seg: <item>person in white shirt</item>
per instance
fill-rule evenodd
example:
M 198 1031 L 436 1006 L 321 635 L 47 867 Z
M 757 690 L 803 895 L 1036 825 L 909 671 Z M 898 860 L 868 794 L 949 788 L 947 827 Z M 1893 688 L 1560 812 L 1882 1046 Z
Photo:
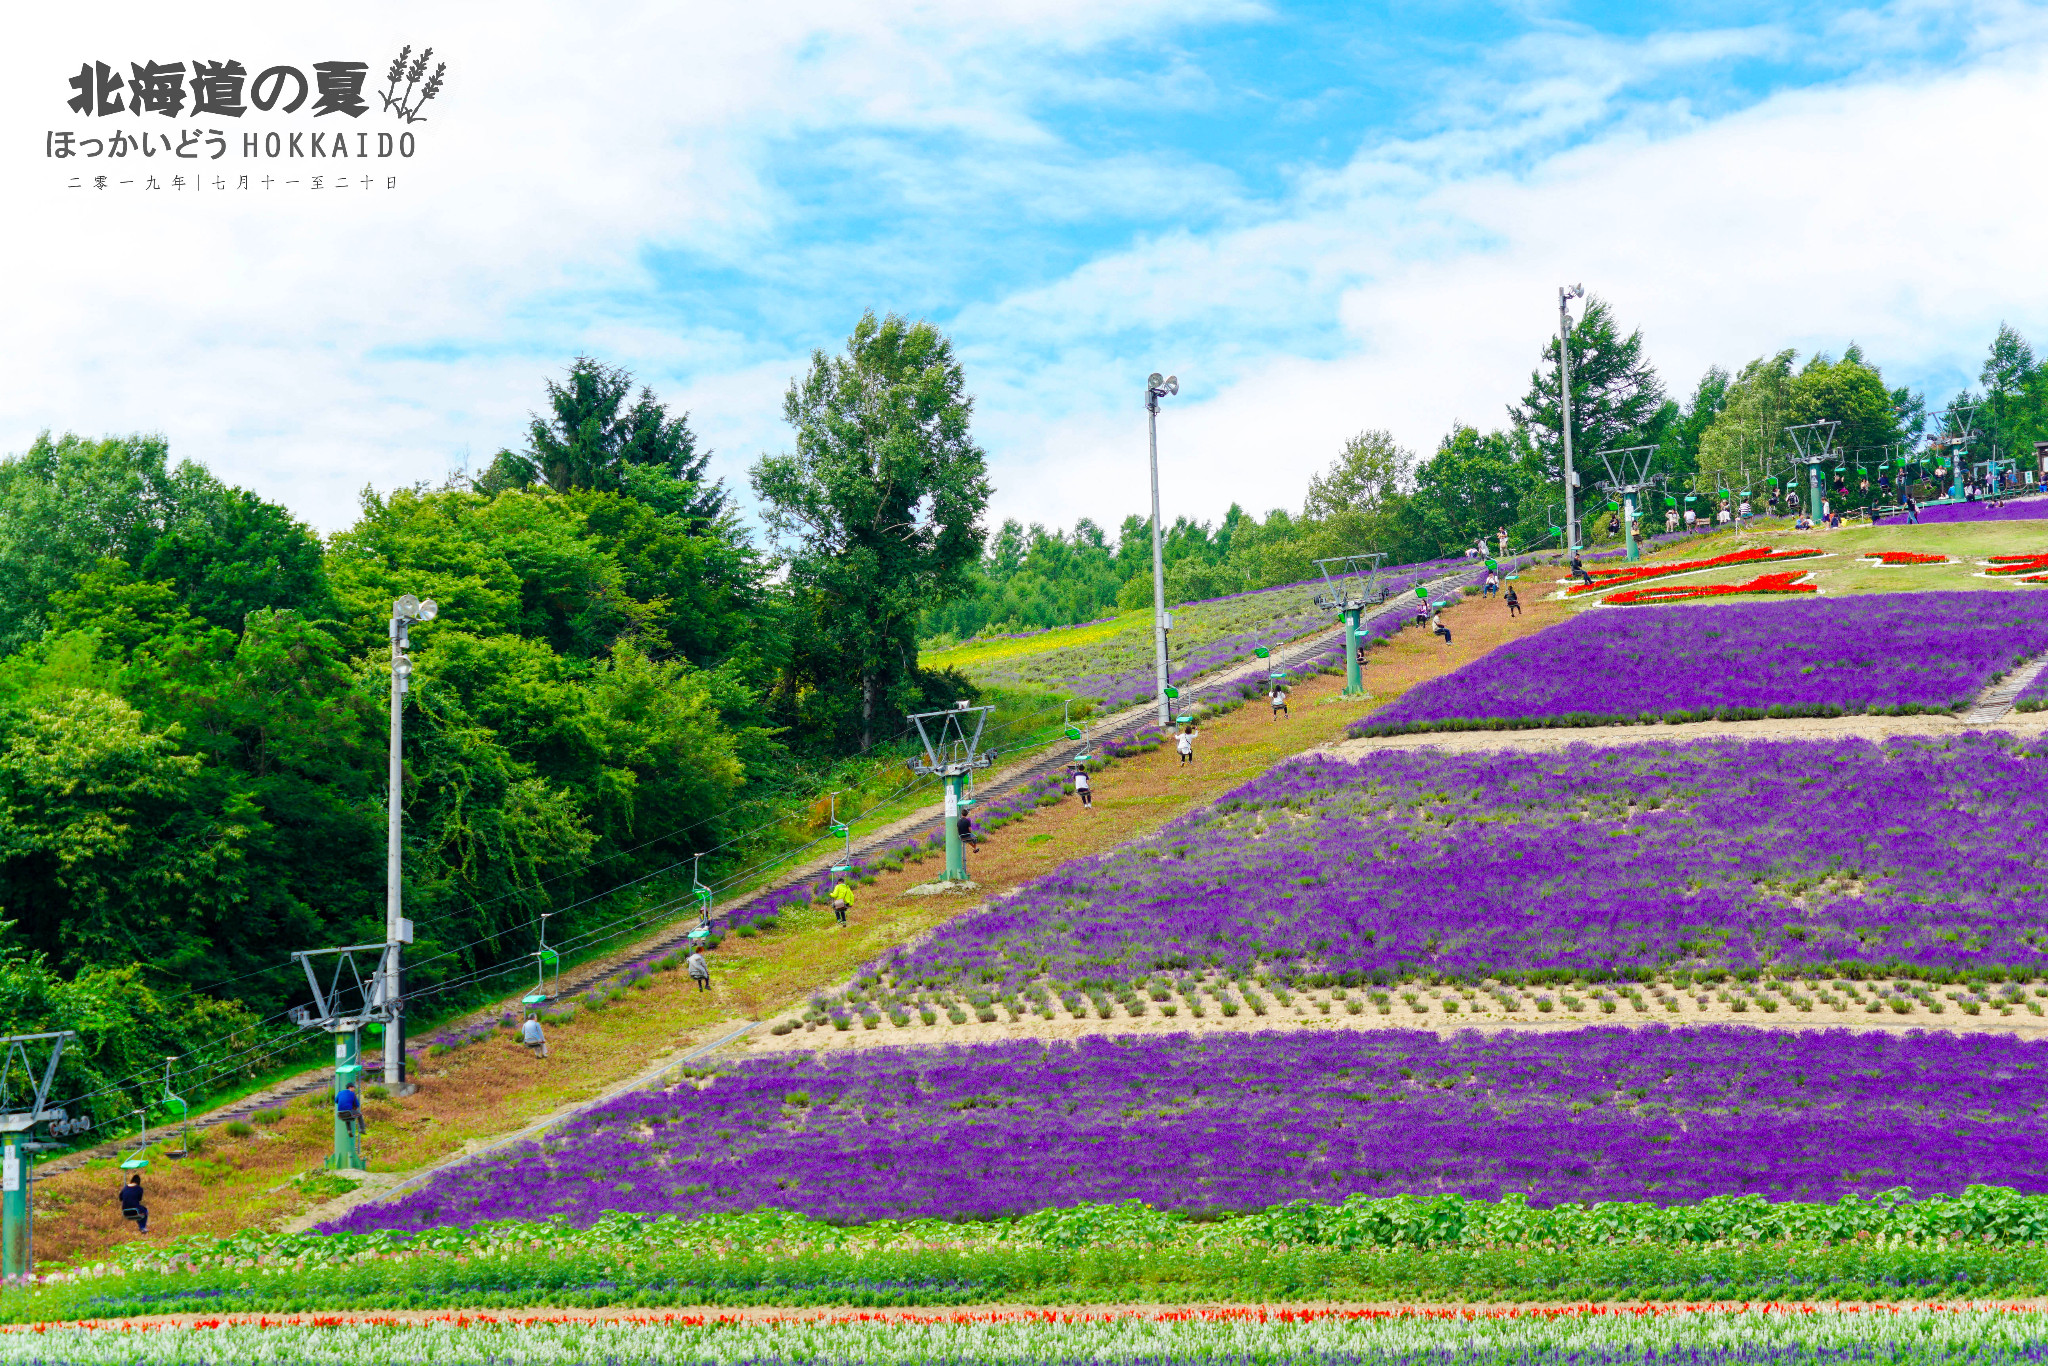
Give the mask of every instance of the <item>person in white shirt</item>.
M 1179 762 L 1184 765 L 1192 762 L 1194 750 L 1193 741 L 1198 737 L 1198 733 L 1189 728 L 1183 728 L 1177 739 L 1177 751 L 1179 755 Z
M 1269 698 L 1271 704 L 1273 717 L 1277 719 L 1281 715 L 1292 715 L 1288 708 L 1288 694 L 1282 685 L 1275 684 Z
M 1089 776 L 1084 770 L 1075 774 L 1074 781 L 1074 788 L 1084 808 L 1092 811 L 1092 788 Z
M 537 1057 L 548 1058 L 548 1049 L 542 1025 L 537 1015 L 529 1014 L 522 1028 L 522 1041 Z

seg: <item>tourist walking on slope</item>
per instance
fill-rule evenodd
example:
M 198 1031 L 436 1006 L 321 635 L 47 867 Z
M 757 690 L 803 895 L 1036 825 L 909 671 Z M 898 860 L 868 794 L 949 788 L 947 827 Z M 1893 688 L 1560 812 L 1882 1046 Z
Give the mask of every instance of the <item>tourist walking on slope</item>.
M 1184 765 L 1192 762 L 1194 755 L 1194 740 L 1198 737 L 1198 733 L 1190 728 L 1183 728 L 1177 739 L 1177 748 L 1180 764 Z
M 710 973 L 708 964 L 700 951 L 694 950 L 685 961 L 685 969 L 700 992 L 710 990 Z

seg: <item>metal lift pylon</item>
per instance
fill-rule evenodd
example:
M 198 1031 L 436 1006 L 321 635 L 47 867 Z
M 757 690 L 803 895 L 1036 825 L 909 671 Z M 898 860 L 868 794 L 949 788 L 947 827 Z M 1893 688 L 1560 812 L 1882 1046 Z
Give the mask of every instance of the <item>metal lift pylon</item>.
M 1365 609 L 1385 600 L 1387 590 L 1379 575 L 1387 554 L 1373 553 L 1328 558 L 1314 561 L 1324 578 L 1326 590 L 1315 599 L 1317 607 L 1339 614 L 1343 622 L 1345 635 L 1346 683 L 1343 695 L 1356 696 L 1364 694 L 1360 649 L 1360 625 Z
M 1808 516 L 1817 524 L 1822 520 L 1820 471 L 1822 464 L 1839 462 L 1840 453 L 1833 442 L 1841 423 L 1834 419 L 1785 427 L 1784 431 L 1792 440 L 1797 454 L 1793 462 L 1808 469 L 1809 499 Z
M 335 1039 L 334 1094 L 338 1095 L 343 1086 L 362 1080 L 361 1033 L 366 1026 L 377 1026 L 388 1040 L 396 1039 L 399 1003 L 395 985 L 386 981 L 386 944 L 378 943 L 296 952 L 291 957 L 304 968 L 314 1004 L 291 1008 L 290 1019 L 301 1028 L 324 1030 Z M 359 1119 L 352 1125 L 335 1113 L 335 1149 L 324 1165 L 336 1170 L 364 1170 Z M 366 979 L 355 960 L 357 954 L 374 955 L 378 965 Z M 334 961 L 329 981 L 323 986 L 314 960 L 331 957 Z
M 1640 559 L 1641 552 L 1635 537 L 1635 522 L 1638 496 L 1656 486 L 1660 479 L 1651 476 L 1648 468 L 1650 460 L 1658 448 L 1652 444 L 1638 447 L 1603 450 L 1599 453 L 1609 476 L 1603 487 L 1622 498 L 1622 515 L 1626 562 Z
M 66 1043 L 78 1037 L 75 1030 L 0 1037 L 0 1145 L 0 1225 L 0 1282 L 8 1288 L 26 1286 L 32 1278 L 33 1256 L 31 1153 L 58 1144 L 30 1142 L 28 1133 L 39 1125 L 49 1125 L 53 1132 L 67 1136 L 89 1128 L 91 1120 L 71 1121 L 64 1109 L 50 1106 L 48 1100 Z M 39 1075 L 30 1050 L 47 1044 L 48 1058 Z M 26 1089 L 25 1105 L 17 1103 L 17 1094 Z
M 967 882 L 963 845 L 957 829 L 964 789 L 974 770 L 992 767 L 995 752 L 979 750 L 980 739 L 992 706 L 972 706 L 964 701 L 951 710 L 918 714 L 910 717 L 919 734 L 925 757 L 911 762 L 912 772 L 939 777 L 945 784 L 944 825 L 946 869 L 941 879 L 953 882 Z

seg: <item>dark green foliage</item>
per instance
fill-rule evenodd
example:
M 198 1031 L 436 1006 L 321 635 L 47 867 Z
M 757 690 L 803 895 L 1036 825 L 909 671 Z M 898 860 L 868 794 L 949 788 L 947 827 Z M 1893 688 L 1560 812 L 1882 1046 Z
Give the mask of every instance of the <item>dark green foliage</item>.
M 967 591 L 984 535 L 980 518 L 989 496 L 985 457 L 969 435 L 971 401 L 949 341 L 930 324 L 866 314 L 840 357 L 815 352 L 808 373 L 789 387 L 783 411 L 797 438 L 794 452 L 761 458 L 751 472 L 767 524 L 787 548 L 793 614 L 791 659 L 776 704 L 806 746 L 827 751 L 863 750 L 899 729 L 905 714 L 930 703 L 932 688 L 917 667 L 916 626 L 921 614 Z
M 710 451 L 699 451 L 685 415 L 672 418 L 647 386 L 633 399 L 633 375 L 583 355 L 573 361 L 563 383 L 547 382 L 550 414 L 531 419 L 526 451 L 501 450 L 475 487 L 487 495 L 543 483 L 558 493 L 587 490 L 627 493 L 660 513 L 677 516 L 694 529 L 717 521 L 728 501 L 721 485 L 704 483 Z
M 170 581 L 195 613 L 230 630 L 251 610 L 286 607 L 311 617 L 330 616 L 334 606 L 321 570 L 319 542 L 287 513 L 244 490 L 227 488 L 189 461 L 170 470 L 166 445 L 159 436 L 138 436 L 89 441 L 70 434 L 54 439 L 46 431 L 22 456 L 0 460 L 0 654 L 38 640 L 47 626 L 50 602 L 96 562 L 113 558 L 146 578 Z

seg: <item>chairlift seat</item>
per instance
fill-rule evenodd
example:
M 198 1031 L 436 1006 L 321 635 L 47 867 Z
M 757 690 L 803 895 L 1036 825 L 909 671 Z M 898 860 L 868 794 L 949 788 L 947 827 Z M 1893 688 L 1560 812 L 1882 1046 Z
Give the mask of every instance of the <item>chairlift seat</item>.
M 150 1163 L 149 1159 L 137 1155 L 121 1162 L 119 1167 L 123 1170 L 137 1170 L 149 1167 Z
M 1255 647 L 1253 652 L 1256 657 L 1262 659 L 1269 657 L 1270 651 L 1267 647 Z
M 1065 729 L 1065 734 L 1066 738 L 1073 740 L 1081 739 L 1082 731 L 1077 727 L 1070 726 Z
M 1169 686 L 1164 689 L 1164 696 L 1170 699 L 1177 699 L 1180 695 L 1178 689 L 1172 686 Z
M 700 926 L 687 932 L 685 938 L 694 941 L 700 941 L 709 938 L 712 932 L 708 926 Z
M 1176 717 L 1177 724 L 1191 724 L 1194 719 L 1191 714 L 1181 714 Z
M 549 995 L 541 993 L 528 994 L 522 998 L 522 1005 L 542 1005 L 551 999 Z

